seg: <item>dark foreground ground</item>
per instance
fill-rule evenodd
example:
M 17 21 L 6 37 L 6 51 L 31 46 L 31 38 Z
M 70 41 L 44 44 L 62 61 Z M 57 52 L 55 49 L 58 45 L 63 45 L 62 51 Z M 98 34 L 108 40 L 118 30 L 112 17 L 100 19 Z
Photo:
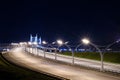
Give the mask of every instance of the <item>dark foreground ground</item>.
M 61 80 L 55 77 L 50 76 L 40 73 L 36 72 L 23 68 L 19 67 L 7 62 L 3 57 L 1 53 L 0 56 L 0 80 Z

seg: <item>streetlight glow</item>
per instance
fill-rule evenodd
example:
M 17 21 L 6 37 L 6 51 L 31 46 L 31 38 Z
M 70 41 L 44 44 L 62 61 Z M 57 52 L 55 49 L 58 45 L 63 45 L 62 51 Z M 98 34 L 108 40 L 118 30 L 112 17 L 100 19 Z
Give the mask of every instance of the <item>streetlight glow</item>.
M 63 41 L 61 40 L 57 40 L 57 43 L 60 45 L 64 44 L 63 43 Z
M 32 45 L 32 42 L 28 42 L 29 45 Z
M 52 42 L 52 44 L 55 44 L 57 42 Z
M 69 42 L 68 41 L 63 44 L 68 44 Z
M 42 41 L 43 44 L 47 44 L 46 41 Z
M 120 39 L 119 39 L 115 42 L 118 43 L 120 42 Z
M 34 45 L 37 45 L 37 42 L 33 42 Z
M 85 39 L 82 39 L 82 42 L 85 44 L 89 44 L 90 42 L 87 38 L 83 38 Z

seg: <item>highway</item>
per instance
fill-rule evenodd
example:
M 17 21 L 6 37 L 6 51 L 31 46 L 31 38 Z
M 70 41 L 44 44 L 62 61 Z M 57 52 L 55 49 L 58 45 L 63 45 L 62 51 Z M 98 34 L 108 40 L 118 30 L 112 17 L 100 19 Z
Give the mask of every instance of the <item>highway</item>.
M 83 68 L 70 65 L 63 63 L 59 63 L 59 62 L 46 59 L 36 56 L 30 55 L 30 54 L 25 52 L 22 48 L 16 48 L 12 50 L 11 49 L 10 53 L 4 53 L 3 56 L 8 60 L 18 65 L 34 70 L 39 72 L 40 71 L 41 71 L 52 74 L 63 77 L 68 79 L 75 80 L 120 80 L 120 76 L 113 76 L 113 75 L 101 72 L 95 71 L 84 69 Z M 40 56 L 40 55 L 44 55 L 43 54 L 40 50 L 39 53 L 40 54 L 36 54 Z M 46 55 L 47 58 L 50 55 Z M 69 57 L 68 60 L 69 58 L 68 63 L 70 59 L 71 60 Z M 58 58 L 59 60 L 59 57 Z

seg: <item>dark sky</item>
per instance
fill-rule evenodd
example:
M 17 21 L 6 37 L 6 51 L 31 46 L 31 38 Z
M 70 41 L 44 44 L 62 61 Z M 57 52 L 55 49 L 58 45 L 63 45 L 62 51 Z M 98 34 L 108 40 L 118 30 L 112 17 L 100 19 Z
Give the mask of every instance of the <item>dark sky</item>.
M 119 2 L 115 1 L 116 0 L 110 1 L 104 1 L 106 0 L 101 1 L 95 0 L 96 1 L 90 0 L 85 0 L 81 1 L 81 0 L 76 1 L 74 0 L 62 1 L 54 0 L 56 1 L 47 0 L 43 0 L 42 2 L 39 0 L 38 1 L 32 0 L 26 0 L 22 1 L 22 0 L 11 1 L 11 0 L 6 1 L 2 0 L 5 2 L 0 2 L 0 43 L 10 42 L 27 41 L 29 40 L 29 35 L 31 34 L 35 35 L 36 33 L 40 36 L 45 40 L 50 41 L 54 41 L 59 38 L 60 38 L 66 41 L 79 42 L 81 38 L 85 37 L 89 37 L 93 43 L 107 43 L 117 40 L 120 36 L 120 7 Z

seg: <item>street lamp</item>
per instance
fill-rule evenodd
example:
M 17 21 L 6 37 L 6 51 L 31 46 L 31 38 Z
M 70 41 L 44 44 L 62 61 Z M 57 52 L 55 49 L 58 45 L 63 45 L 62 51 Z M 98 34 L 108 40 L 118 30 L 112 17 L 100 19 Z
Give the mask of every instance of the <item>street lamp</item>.
M 28 52 L 31 53 L 31 48 L 30 47 L 32 44 L 32 42 L 28 42 L 28 47 L 29 45 L 28 50 L 29 48 Z
M 33 42 L 34 45 L 37 45 L 37 42 Z
M 59 48 L 62 44 L 63 46 L 63 41 L 61 40 L 57 40 L 58 46 L 55 51 L 55 60 L 57 60 L 57 48 L 59 51 Z M 56 42 L 52 43 L 55 44 L 55 43 Z
M 82 42 L 87 45 L 88 44 L 90 43 L 90 40 L 86 38 L 82 39 Z
M 46 52 L 45 46 L 44 49 L 44 59 L 46 56 L 45 50 Z M 47 44 L 47 42 L 46 41 L 42 41 L 43 45 Z
M 103 61 L 103 55 L 102 51 L 98 48 L 98 46 L 90 42 L 90 40 L 86 38 L 85 38 L 81 40 L 83 41 L 82 42 L 87 45 L 90 44 L 97 49 L 100 54 L 101 60 L 101 69 L 99 70 L 103 71 L 103 66 L 104 68 Z
M 65 45 L 71 50 L 72 56 L 72 64 L 74 64 L 74 51 L 71 47 L 66 44 L 69 42 L 65 42 L 65 44 L 63 45 Z
M 63 42 L 62 40 L 57 40 L 57 42 L 60 46 L 64 43 Z
M 115 44 L 120 42 L 120 39 L 118 39 L 118 40 L 108 45 L 107 46 L 104 50 L 104 52 L 110 47 Z
M 68 42 L 68 41 L 63 43 L 63 41 L 61 40 L 57 40 L 57 42 L 59 45 L 58 50 L 60 46 L 64 45 L 70 49 L 72 54 L 72 64 L 74 64 L 74 51 L 68 44 L 67 46 Z
M 32 42 L 28 42 L 28 45 L 32 45 Z
M 46 41 L 42 41 L 43 44 L 47 44 L 47 42 Z
M 36 55 L 37 53 L 37 45 L 38 43 L 37 42 L 33 42 L 33 43 L 35 50 Z

